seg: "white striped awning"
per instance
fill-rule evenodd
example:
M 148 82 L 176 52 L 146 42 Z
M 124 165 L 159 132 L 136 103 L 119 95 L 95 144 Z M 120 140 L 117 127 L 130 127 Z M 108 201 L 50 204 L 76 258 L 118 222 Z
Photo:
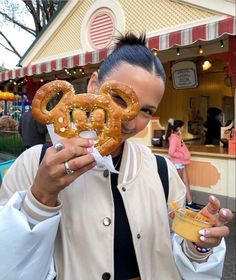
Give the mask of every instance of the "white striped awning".
M 148 39 L 148 47 L 151 49 L 161 50 L 165 50 L 170 48 L 174 46 L 185 46 L 190 45 L 198 41 L 207 41 L 214 40 L 221 37 L 225 34 L 232 35 L 236 35 L 236 17 L 229 16 L 222 20 L 185 29 L 165 34 L 152 37 Z M 96 64 L 101 62 L 108 56 L 111 51 L 110 49 L 104 48 L 92 52 L 88 52 L 68 57 L 61 58 L 37 64 L 26 66 L 28 67 L 19 68 L 4 72 L 0 72 L 0 83 L 12 79 L 18 79 L 27 76 L 40 75 L 44 73 L 49 73 L 53 71 L 59 71 L 67 68 L 69 69 L 77 66 L 81 67 L 90 64 Z

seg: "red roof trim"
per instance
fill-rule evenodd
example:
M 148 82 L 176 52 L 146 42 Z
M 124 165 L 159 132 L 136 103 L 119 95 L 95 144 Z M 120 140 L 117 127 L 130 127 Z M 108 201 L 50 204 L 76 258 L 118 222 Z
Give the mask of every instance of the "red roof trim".
M 25 76 L 30 76 L 35 74 L 39 75 L 44 72 L 50 72 L 54 70 L 60 70 L 67 67 L 82 66 L 91 63 L 98 63 L 105 59 L 108 55 L 109 49 L 103 48 L 105 49 L 98 50 L 94 52 L 88 52 L 70 57 L 71 58 L 66 57 L 59 59 L 54 60 L 40 64 L 32 65 L 23 68 L 23 72 L 20 68 L 6 72 L 0 72 L 0 82 L 15 78 L 21 78 Z M 186 41 L 191 44 L 199 40 L 207 40 L 207 31 L 209 26 L 214 26 L 214 24 L 205 24 L 180 31 L 173 32 L 159 36 L 155 36 L 148 39 L 148 46 L 151 50 L 154 48 L 158 50 L 162 47 L 161 51 L 162 50 L 170 48 L 175 45 L 184 46 Z M 235 25 L 236 21 L 236 17 L 230 17 L 230 16 L 225 19 L 217 22 L 215 22 L 216 34 L 216 38 L 213 39 L 218 38 L 224 34 L 236 35 L 236 29 Z M 187 37 L 188 40 L 182 41 L 182 37 Z M 164 48 L 161 46 L 164 45 Z

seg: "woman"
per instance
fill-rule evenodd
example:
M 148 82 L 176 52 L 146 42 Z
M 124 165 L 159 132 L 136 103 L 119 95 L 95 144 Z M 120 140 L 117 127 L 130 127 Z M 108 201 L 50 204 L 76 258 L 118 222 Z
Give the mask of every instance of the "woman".
M 180 177 L 184 183 L 186 188 L 186 208 L 197 212 L 200 211 L 200 207 L 195 203 L 193 202 L 190 187 L 188 174 L 186 166 L 190 163 L 190 153 L 182 138 L 182 135 L 184 131 L 184 122 L 181 120 L 175 120 L 171 118 L 171 119 L 168 120 L 168 125 L 166 135 L 166 139 L 168 139 L 169 148 L 168 149 L 168 153 L 170 157 L 171 162 L 173 163 Z
M 220 143 L 222 122 L 223 118 L 222 110 L 218 108 L 214 107 L 210 107 L 207 111 L 207 120 L 204 124 L 205 134 L 205 145 L 219 145 Z
M 217 226 L 207 231 L 202 231 L 198 246 L 207 247 L 207 252 L 203 252 L 192 244 L 175 235 L 171 244 L 168 215 L 164 193 L 157 170 L 155 157 L 149 149 L 141 145 L 125 141 L 145 128 L 158 107 L 165 89 L 165 73 L 160 62 L 145 45 L 145 36 L 136 37 L 132 32 L 117 39 L 116 48 L 100 67 L 99 72 L 93 73 L 88 84 L 88 92 L 96 93 L 103 82 L 109 80 L 115 80 L 126 84 L 133 88 L 139 98 L 140 112 L 134 120 L 122 123 L 122 144 L 112 155 L 114 164 L 119 171 L 119 177 L 114 173 L 105 172 L 103 166 L 97 166 L 92 154 L 93 141 L 81 138 L 63 139 L 61 149 L 54 146 L 48 149 L 39 167 L 39 159 L 42 146 L 36 146 L 23 153 L 5 176 L 1 191 L 1 203 L 6 205 L 0 213 L 5 215 L 1 221 L 4 234 L 0 231 L 2 249 L 0 254 L 1 262 L 4 268 L 3 273 L 19 279 L 52 279 L 55 275 L 57 280 L 98 279 L 148 279 L 192 279 L 201 270 L 200 275 L 220 276 L 224 257 L 224 242 L 220 239 L 228 234 L 228 229 L 224 224 L 232 218 L 232 213 L 227 209 L 219 210 L 220 202 L 212 196 L 205 210 L 216 217 Z M 168 163 L 168 169 L 170 185 L 169 200 L 181 205 L 185 202 L 185 188 L 175 169 Z M 14 259 L 8 253 L 12 248 L 13 244 L 19 247 Z M 75 172 L 67 175 L 68 167 Z M 55 273 L 52 261 L 54 255 Z M 122 100 L 118 99 L 117 102 L 122 104 Z M 7 235 L 8 242 L 3 238 Z

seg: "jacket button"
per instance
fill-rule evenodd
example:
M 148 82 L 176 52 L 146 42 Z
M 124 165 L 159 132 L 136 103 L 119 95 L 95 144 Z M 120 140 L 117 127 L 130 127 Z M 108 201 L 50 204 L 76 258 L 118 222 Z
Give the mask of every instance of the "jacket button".
M 103 220 L 103 225 L 105 226 L 109 226 L 111 223 L 111 219 L 109 217 L 105 217 Z
M 111 278 L 111 274 L 107 272 L 105 272 L 104 274 L 103 272 L 102 279 L 103 280 L 109 280 Z
M 103 175 L 106 179 L 109 175 L 109 170 L 105 169 L 103 173 Z
M 141 234 L 139 232 L 137 235 L 138 240 L 139 239 L 141 238 Z
M 122 191 L 124 191 L 125 193 L 126 189 L 125 187 L 124 187 L 122 187 Z

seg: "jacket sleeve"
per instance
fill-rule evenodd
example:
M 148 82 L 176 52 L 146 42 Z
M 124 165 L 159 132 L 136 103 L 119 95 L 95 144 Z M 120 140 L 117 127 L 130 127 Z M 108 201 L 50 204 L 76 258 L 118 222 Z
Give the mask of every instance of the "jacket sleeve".
M 1 261 L 0 263 L 1 279 L 5 279 L 32 280 L 30 279 L 41 280 L 43 279 L 48 280 L 55 278 L 55 272 L 53 268 L 53 259 L 54 243 L 60 219 L 60 214 L 49 218 L 37 224 L 31 229 L 27 220 L 22 211 L 20 211 L 22 203 L 27 192 L 16 192 L 11 198 L 6 205 L 0 208 L 0 257 Z
M 10 279 L 27 280 L 49 280 L 55 278 L 55 273 L 53 263 L 53 257 L 54 243 L 60 219 L 60 215 L 59 211 L 55 214 L 37 223 L 32 227 L 29 222 L 29 215 L 24 211 L 23 206 L 26 201 L 28 190 L 32 184 L 33 180 L 38 168 L 41 145 L 39 145 L 27 150 L 17 158 L 13 164 L 8 170 L 3 179 L 2 185 L 0 189 L 0 263 L 1 279 L 6 280 Z M 32 209 L 37 210 L 35 203 Z M 38 213 L 42 213 L 41 208 Z
M 187 280 L 189 279 L 194 280 L 201 279 L 214 280 L 218 280 L 222 279 L 224 260 L 226 249 L 225 242 L 223 238 L 221 242 L 217 247 L 213 248 L 212 254 L 209 255 L 206 261 L 202 262 L 194 261 L 190 261 L 188 257 L 184 253 L 182 247 L 183 242 L 185 242 L 182 237 L 175 234 L 173 234 L 172 242 L 173 244 L 173 252 L 174 258 L 180 274 L 183 280 Z M 197 259 L 197 254 L 196 257 Z
M 204 255 L 191 248 L 190 246 L 182 246 L 188 243 L 183 238 L 172 232 L 171 234 L 172 238 L 173 254 L 176 264 L 182 279 L 187 280 L 189 279 L 194 280 L 202 279 L 213 280 L 220 280 L 222 276 L 224 260 L 226 249 L 224 238 L 220 245 L 214 248 L 212 252 L 209 254 Z M 169 180 L 169 193 L 168 202 L 174 201 L 180 206 L 184 206 L 185 202 L 185 197 L 186 189 L 182 181 L 178 175 L 176 170 L 171 162 L 167 159 L 168 166 Z

